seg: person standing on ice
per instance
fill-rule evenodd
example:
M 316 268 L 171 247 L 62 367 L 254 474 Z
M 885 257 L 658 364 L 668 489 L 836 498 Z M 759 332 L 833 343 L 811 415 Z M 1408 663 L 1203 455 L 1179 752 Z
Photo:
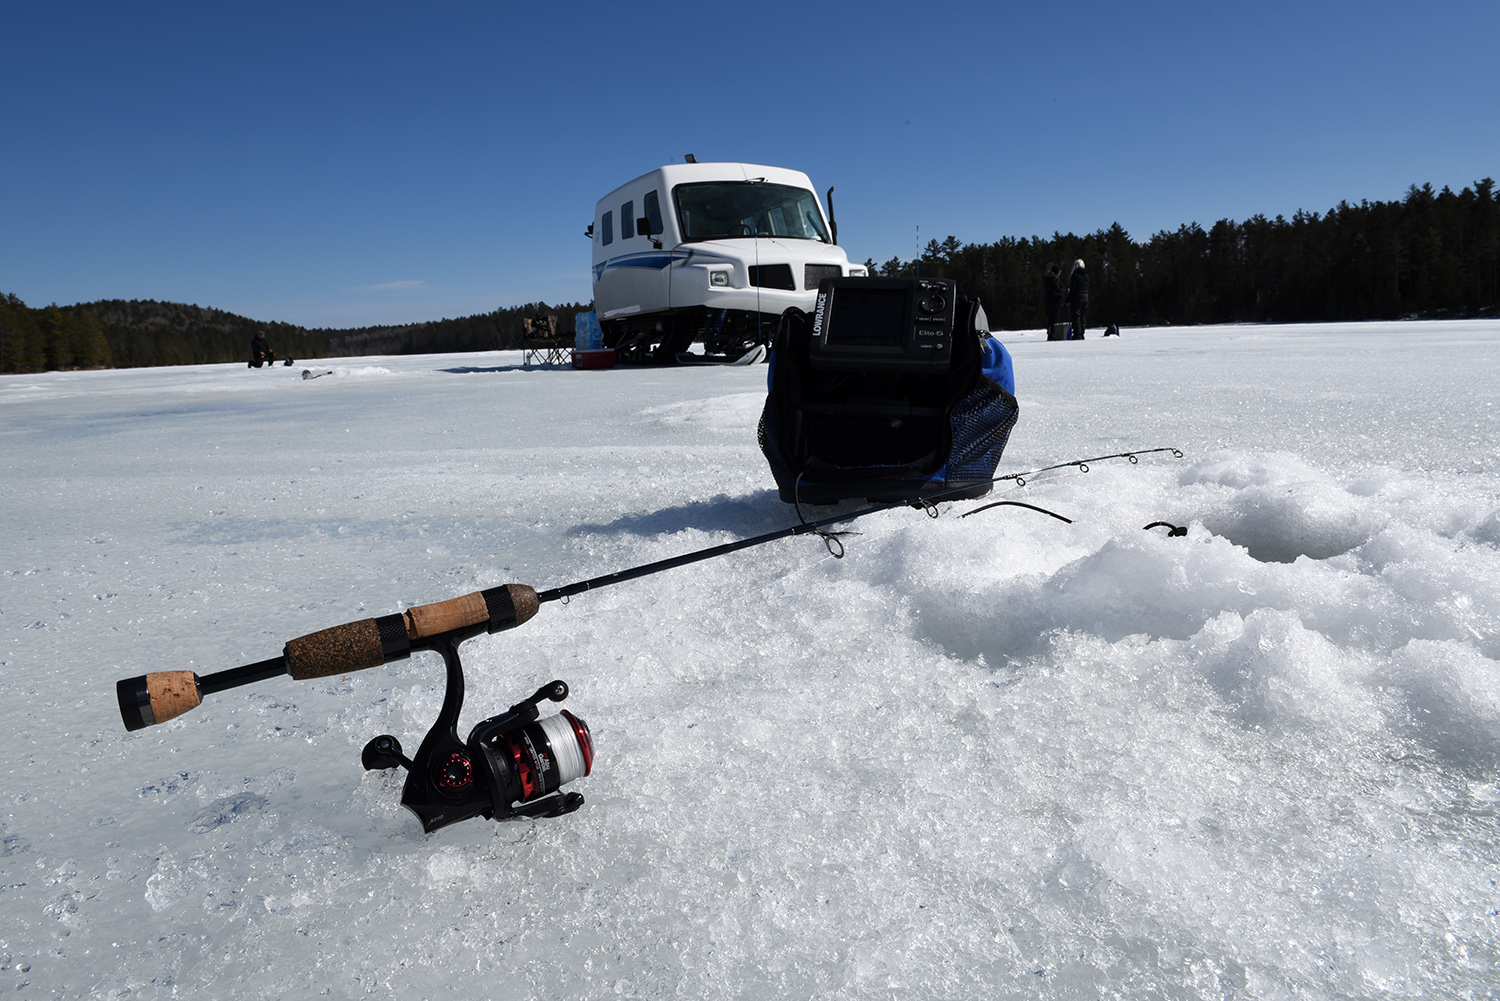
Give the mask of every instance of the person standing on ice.
M 1064 291 L 1062 286 L 1060 265 L 1054 262 L 1048 264 L 1043 280 L 1044 307 L 1046 327 L 1044 333 L 1051 339 L 1052 327 L 1060 321 L 1060 315 L 1064 298 Z
M 1084 263 L 1080 258 L 1074 261 L 1068 284 L 1067 300 L 1072 328 L 1070 339 L 1084 339 L 1089 287 L 1089 280 Z

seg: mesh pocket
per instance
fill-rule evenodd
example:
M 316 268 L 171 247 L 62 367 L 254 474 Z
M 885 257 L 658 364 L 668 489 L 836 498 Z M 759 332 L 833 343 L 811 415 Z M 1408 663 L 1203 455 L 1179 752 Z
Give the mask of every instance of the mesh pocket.
M 948 482 L 992 479 L 1019 413 L 1018 403 L 1013 395 L 987 378 L 980 378 L 975 389 L 951 410 L 952 447 L 947 468 Z

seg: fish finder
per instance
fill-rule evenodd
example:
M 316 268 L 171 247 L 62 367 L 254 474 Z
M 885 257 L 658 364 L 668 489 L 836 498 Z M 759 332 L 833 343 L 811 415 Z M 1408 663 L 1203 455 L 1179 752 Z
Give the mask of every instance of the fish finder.
M 824 279 L 819 284 L 809 348 L 809 363 L 813 369 L 835 371 L 947 372 L 952 358 L 957 294 L 955 282 L 947 279 L 842 277 Z

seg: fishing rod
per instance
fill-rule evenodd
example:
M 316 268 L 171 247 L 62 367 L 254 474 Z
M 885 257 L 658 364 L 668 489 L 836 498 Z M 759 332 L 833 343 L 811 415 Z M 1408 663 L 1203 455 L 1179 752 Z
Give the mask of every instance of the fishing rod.
M 1175 446 L 1131 451 L 1060 463 L 1037 469 L 1004 475 L 994 478 L 989 482 L 996 483 L 1013 480 L 1017 486 L 1024 486 L 1028 478 L 1044 472 L 1073 467 L 1078 468 L 1080 472 L 1086 473 L 1090 471 L 1090 464 L 1118 458 L 1127 459 L 1131 465 L 1138 464 L 1140 456 L 1164 452 L 1171 452 L 1174 458 L 1183 459 L 1183 452 Z
M 169 721 L 199 706 L 205 696 L 285 675 L 299 681 L 343 675 L 409 658 L 413 652 L 432 651 L 442 655 L 447 673 L 443 705 L 414 757 L 407 759 L 396 736 L 381 735 L 368 742 L 360 759 L 367 770 L 404 767 L 408 773 L 401 800 L 419 819 L 426 833 L 478 815 L 490 819 L 561 816 L 582 806 L 583 796 L 560 788 L 591 773 L 595 745 L 586 722 L 566 710 L 541 719 L 540 703 L 565 701 L 570 690 L 564 681 L 554 680 L 502 713 L 479 722 L 464 740 L 456 732 L 466 689 L 458 646 L 477 635 L 511 630 L 535 617 L 541 605 L 790 537 L 816 533 L 835 558 L 843 557 L 842 532 L 828 531 L 831 526 L 900 507 L 918 507 L 936 517 L 937 501 L 973 487 L 973 483 L 917 498 L 881 503 L 811 521 L 805 520 L 798 502 L 799 524 L 541 591 L 524 584 L 505 584 L 400 612 L 337 625 L 287 641 L 280 656 L 203 676 L 189 670 L 160 671 L 117 681 L 116 694 L 125 729 L 134 731 Z M 1090 463 L 1166 451 L 1183 454 L 1174 448 L 1118 453 L 995 478 L 990 482 L 1013 481 L 1053 469 L 1077 467 L 1086 472 Z M 1001 502 L 1031 508 L 1065 521 L 1060 515 L 1020 502 Z

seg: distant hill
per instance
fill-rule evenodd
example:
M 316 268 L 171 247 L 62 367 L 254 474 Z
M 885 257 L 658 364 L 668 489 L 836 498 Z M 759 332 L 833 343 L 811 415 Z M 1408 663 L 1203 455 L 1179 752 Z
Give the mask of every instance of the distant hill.
M 521 348 L 524 317 L 550 313 L 559 316 L 558 330 L 572 330 L 575 315 L 589 307 L 576 303 L 557 306 L 534 302 L 481 315 L 402 325 L 346 329 L 308 328 L 292 324 L 262 321 L 208 307 L 151 300 L 112 300 L 32 309 L 14 295 L 0 296 L 0 373 L 76 368 L 133 367 L 246 361 L 254 333 L 262 330 L 278 356 L 301 359 L 379 354 L 439 353 Z

